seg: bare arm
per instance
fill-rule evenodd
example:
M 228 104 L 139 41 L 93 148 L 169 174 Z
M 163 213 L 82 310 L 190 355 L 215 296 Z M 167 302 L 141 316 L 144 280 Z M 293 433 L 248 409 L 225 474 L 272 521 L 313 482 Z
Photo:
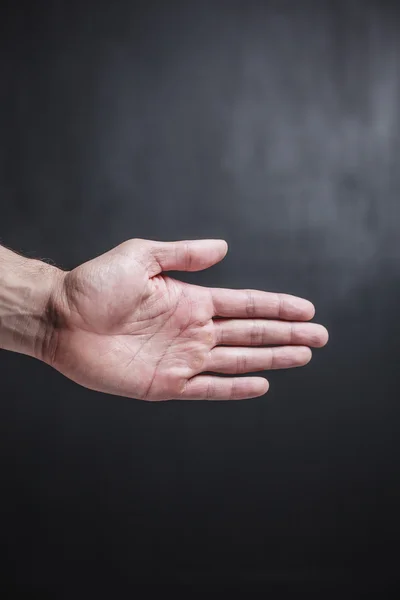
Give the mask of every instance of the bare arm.
M 54 343 L 54 329 L 53 322 L 56 317 L 54 303 L 55 294 L 60 287 L 63 277 L 63 272 L 56 268 L 41 261 L 21 256 L 4 247 L 0 246 L 0 348 L 28 355 L 46 361 Z

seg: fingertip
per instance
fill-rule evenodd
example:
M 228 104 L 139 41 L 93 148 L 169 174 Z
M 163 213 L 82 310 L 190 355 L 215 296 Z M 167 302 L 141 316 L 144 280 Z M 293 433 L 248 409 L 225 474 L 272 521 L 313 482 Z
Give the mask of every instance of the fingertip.
M 312 356 L 313 356 L 311 348 L 307 346 L 305 346 L 301 348 L 298 348 L 298 351 L 300 351 L 299 360 L 299 366 L 305 366 L 310 363 L 311 359 L 312 361 Z
M 225 257 L 228 251 L 229 247 L 227 241 L 223 239 L 214 240 L 219 243 L 221 247 L 221 253 L 223 257 Z
M 321 324 L 320 328 L 321 327 L 320 343 L 319 347 L 323 347 L 328 343 L 329 339 L 329 333 L 327 329 L 323 326 Z
M 306 365 L 311 362 L 313 356 L 312 349 L 310 348 L 308 348 L 308 354 L 307 361 L 305 363 Z
M 212 261 L 213 264 L 220 262 L 225 258 L 228 251 L 228 245 L 226 241 L 222 239 L 216 239 L 208 241 L 213 243 L 213 249 L 214 257 Z
M 313 323 L 308 325 L 310 333 L 310 335 L 306 338 L 306 342 L 310 348 L 320 348 L 324 347 L 327 343 L 329 339 L 329 334 L 327 330 L 323 325 Z
M 200 270 L 211 267 L 224 259 L 228 250 L 228 246 L 226 241 L 221 239 L 204 239 L 200 240 L 195 240 L 191 242 L 193 248 L 196 248 L 197 253 L 197 261 L 194 261 L 190 270 Z
M 268 392 L 270 387 L 269 381 L 267 379 L 263 378 L 255 378 L 255 395 L 252 397 L 258 397 L 262 396 Z
M 305 301 L 306 303 L 304 311 L 307 319 L 307 320 L 311 320 L 315 317 L 316 311 L 315 307 L 313 303 L 307 300 Z
M 315 308 L 312 302 L 304 298 L 298 296 L 283 294 L 278 294 L 278 300 L 280 305 L 279 310 L 281 319 L 291 320 L 308 321 L 314 318 L 315 314 Z
M 267 379 L 263 379 L 263 383 L 264 387 L 263 386 L 263 391 L 262 395 L 267 393 L 268 392 L 270 388 L 270 384 L 268 380 Z

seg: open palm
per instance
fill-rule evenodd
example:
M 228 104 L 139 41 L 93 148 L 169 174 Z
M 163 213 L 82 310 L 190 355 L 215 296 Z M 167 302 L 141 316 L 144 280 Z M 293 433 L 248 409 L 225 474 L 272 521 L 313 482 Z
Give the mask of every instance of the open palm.
M 306 365 L 311 357 L 310 347 L 321 347 L 327 342 L 328 334 L 324 327 L 308 322 L 314 315 L 314 307 L 310 302 L 296 297 L 253 290 L 234 290 L 201 287 L 181 282 L 166 275 L 166 271 L 177 270 L 194 271 L 209 267 L 223 259 L 227 250 L 226 242 L 219 240 L 207 240 L 172 242 L 157 242 L 135 239 L 126 242 L 64 275 L 58 302 L 62 316 L 57 332 L 57 344 L 50 364 L 71 379 L 86 387 L 112 394 L 148 400 L 187 399 L 240 399 L 259 396 L 268 391 L 268 381 L 262 377 L 234 377 L 245 373 Z M 228 374 L 232 377 L 220 377 L 216 374 Z

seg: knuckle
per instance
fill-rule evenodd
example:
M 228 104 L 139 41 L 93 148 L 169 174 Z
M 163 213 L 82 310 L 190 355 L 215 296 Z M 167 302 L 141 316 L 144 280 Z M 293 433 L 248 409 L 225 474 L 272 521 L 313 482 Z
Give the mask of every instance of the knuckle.
M 269 369 L 274 369 L 276 366 L 276 353 L 274 348 L 270 348 L 272 349 L 269 349 Z
M 238 395 L 238 382 L 236 378 L 233 378 L 231 382 L 231 386 L 230 390 L 229 399 L 232 400 L 236 399 Z
M 206 398 L 207 400 L 211 400 L 214 396 L 215 392 L 215 385 L 214 381 L 211 377 L 208 379 L 206 393 Z
M 246 304 L 246 314 L 248 318 L 251 318 L 255 316 L 255 303 L 254 294 L 252 290 L 246 290 L 247 299 Z
M 251 325 L 250 338 L 250 344 L 254 346 L 262 345 L 264 336 L 263 335 L 263 329 L 261 325 L 258 321 L 254 320 L 253 320 Z
M 282 319 L 284 314 L 284 301 L 285 303 L 284 295 L 280 293 L 278 293 L 277 296 L 277 313 L 278 319 Z
M 296 335 L 296 331 L 295 324 L 292 322 L 288 324 L 288 342 L 289 344 L 293 344 L 295 341 Z
M 245 352 L 241 352 L 237 354 L 236 361 L 236 369 L 237 373 L 245 373 L 247 372 L 248 358 L 247 354 Z
M 185 242 L 184 246 L 183 247 L 183 260 L 185 268 L 185 270 L 190 271 L 192 266 L 193 260 L 192 254 L 190 250 L 190 246 L 188 242 Z

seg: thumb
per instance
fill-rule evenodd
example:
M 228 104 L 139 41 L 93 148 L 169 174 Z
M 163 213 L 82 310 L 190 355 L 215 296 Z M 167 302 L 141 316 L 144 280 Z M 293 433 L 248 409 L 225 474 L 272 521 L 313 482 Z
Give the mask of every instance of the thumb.
M 221 261 L 225 256 L 228 249 L 228 244 L 223 240 L 214 239 L 197 240 L 166 242 L 152 242 L 151 254 L 154 259 L 156 264 L 154 265 L 156 272 L 151 275 L 164 271 L 174 270 L 181 271 L 199 271 L 207 268 Z

